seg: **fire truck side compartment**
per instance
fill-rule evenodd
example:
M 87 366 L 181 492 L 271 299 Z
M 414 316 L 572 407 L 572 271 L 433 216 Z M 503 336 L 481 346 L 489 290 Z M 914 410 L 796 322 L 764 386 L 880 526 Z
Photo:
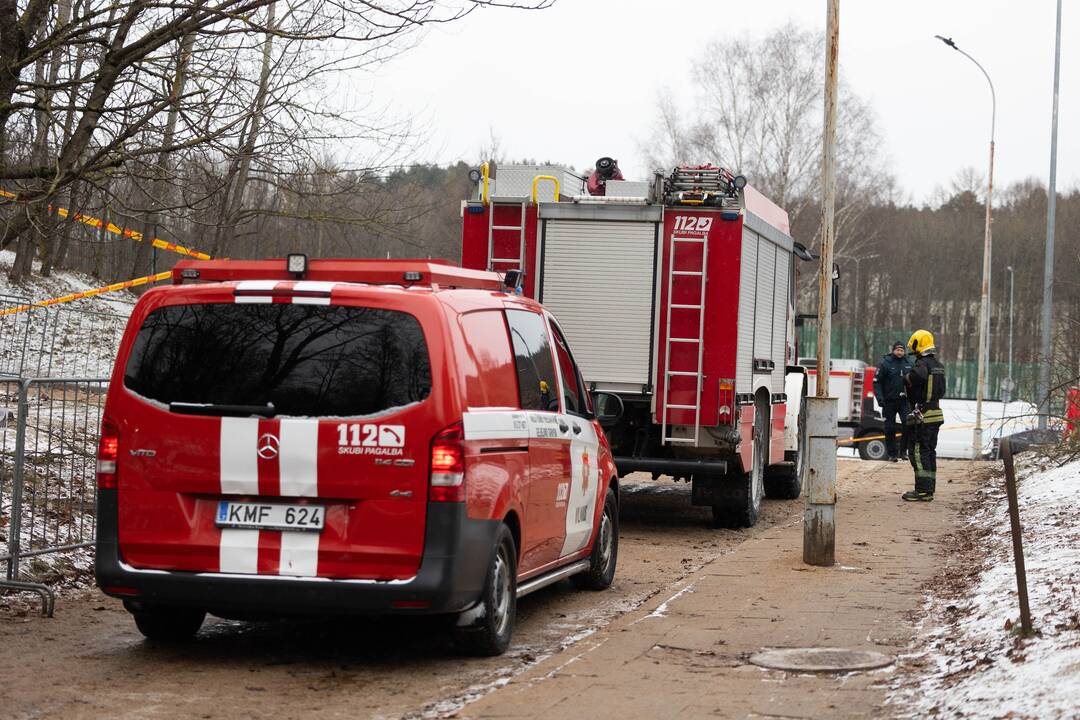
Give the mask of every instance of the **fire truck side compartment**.
M 540 237 L 536 267 L 540 267 L 538 298 L 558 318 L 575 350 L 575 357 L 592 389 L 641 395 L 651 390 L 653 332 L 649 320 L 654 314 L 659 207 L 643 205 L 603 205 L 543 203 L 540 207 Z

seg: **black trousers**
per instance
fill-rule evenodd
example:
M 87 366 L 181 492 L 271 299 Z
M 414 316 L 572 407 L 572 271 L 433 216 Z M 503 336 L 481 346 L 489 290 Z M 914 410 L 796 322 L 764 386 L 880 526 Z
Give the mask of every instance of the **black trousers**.
M 900 451 L 897 450 L 898 442 L 896 435 L 898 430 L 903 431 L 905 419 L 910 412 L 910 406 L 906 398 L 885 401 L 883 408 L 885 443 L 888 456 L 892 458 L 908 450 L 906 432 L 901 436 L 899 444 Z M 899 414 L 899 424 L 895 421 Z
M 936 450 L 939 430 L 942 423 L 918 423 L 911 426 L 911 445 L 909 449 L 909 458 L 915 473 L 915 491 L 934 494 L 936 486 Z

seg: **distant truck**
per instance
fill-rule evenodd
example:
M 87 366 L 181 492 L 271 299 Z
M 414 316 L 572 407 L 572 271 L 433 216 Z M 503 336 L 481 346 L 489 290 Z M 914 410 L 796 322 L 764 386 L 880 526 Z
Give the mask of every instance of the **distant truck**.
M 1036 430 L 1037 425 L 1037 407 L 1026 401 L 1014 401 L 1007 403 L 992 401 L 983 401 L 983 447 L 978 455 L 979 459 L 997 459 L 999 440 L 1010 435 Z M 937 451 L 938 457 L 952 459 L 975 459 L 972 443 L 976 414 L 976 400 L 942 399 L 941 406 L 946 420 L 939 432 Z M 865 400 L 862 419 L 853 436 L 854 446 L 863 460 L 884 460 L 887 456 L 883 440 L 884 426 L 880 407 L 871 393 Z
M 830 395 L 839 399 L 837 410 L 838 425 L 842 427 L 859 428 L 862 422 L 867 398 L 874 399 L 872 386 L 876 368 L 860 360 L 852 359 L 836 358 L 830 360 L 830 372 L 829 389 Z M 808 394 L 812 395 L 816 392 L 817 376 L 816 357 L 802 357 L 798 364 L 807 369 Z

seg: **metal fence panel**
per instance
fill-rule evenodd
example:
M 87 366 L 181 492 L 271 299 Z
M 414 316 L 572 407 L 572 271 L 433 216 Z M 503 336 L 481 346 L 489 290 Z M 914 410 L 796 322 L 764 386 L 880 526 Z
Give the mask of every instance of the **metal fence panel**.
M 51 614 L 51 592 L 42 583 L 73 573 L 90 572 L 96 525 L 96 451 L 108 382 L 106 378 L 0 380 L 8 410 L 2 431 L 0 481 L 0 563 L 6 563 L 5 580 L 0 580 L 0 585 L 47 592 L 46 606 Z
M 44 336 L 38 337 L 39 344 L 32 347 L 30 341 L 33 335 L 31 325 L 33 312 L 41 311 L 47 313 L 47 308 L 35 308 L 29 311 L 10 312 L 12 309 L 25 306 L 30 302 L 29 298 L 12 295 L 0 294 L 0 376 L 22 377 L 27 356 L 37 357 L 40 353 L 40 341 Z

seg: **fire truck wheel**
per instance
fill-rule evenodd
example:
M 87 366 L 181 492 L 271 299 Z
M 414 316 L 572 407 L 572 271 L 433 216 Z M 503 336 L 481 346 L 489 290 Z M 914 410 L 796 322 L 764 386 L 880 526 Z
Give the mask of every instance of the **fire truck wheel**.
M 618 546 L 618 509 L 614 491 L 609 488 L 606 497 L 597 535 L 590 558 L 589 569 L 570 578 L 573 585 L 579 589 L 597 591 L 607 589 L 613 582 L 617 562 Z
M 464 653 L 476 656 L 494 656 L 503 654 L 509 645 L 515 623 L 516 609 L 516 549 L 512 535 L 508 527 L 503 525 L 498 533 L 483 593 L 479 606 L 459 616 L 458 625 L 454 629 L 454 641 L 457 648 Z
M 205 611 L 195 609 L 153 606 L 142 606 L 138 608 L 129 608 L 138 629 L 147 639 L 164 642 L 179 642 L 191 639 L 201 627 L 206 615 Z
M 766 497 L 773 499 L 794 499 L 799 497 L 801 493 L 801 480 L 796 462 L 787 462 L 770 466 L 767 470 L 764 483 Z
M 723 503 L 712 506 L 714 524 L 719 527 L 734 528 L 753 527 L 756 523 L 760 513 L 762 499 L 765 493 L 765 473 L 768 454 L 768 446 L 770 422 L 768 405 L 759 401 L 756 407 L 753 434 L 753 464 L 750 472 L 737 472 L 729 474 L 722 486 Z

